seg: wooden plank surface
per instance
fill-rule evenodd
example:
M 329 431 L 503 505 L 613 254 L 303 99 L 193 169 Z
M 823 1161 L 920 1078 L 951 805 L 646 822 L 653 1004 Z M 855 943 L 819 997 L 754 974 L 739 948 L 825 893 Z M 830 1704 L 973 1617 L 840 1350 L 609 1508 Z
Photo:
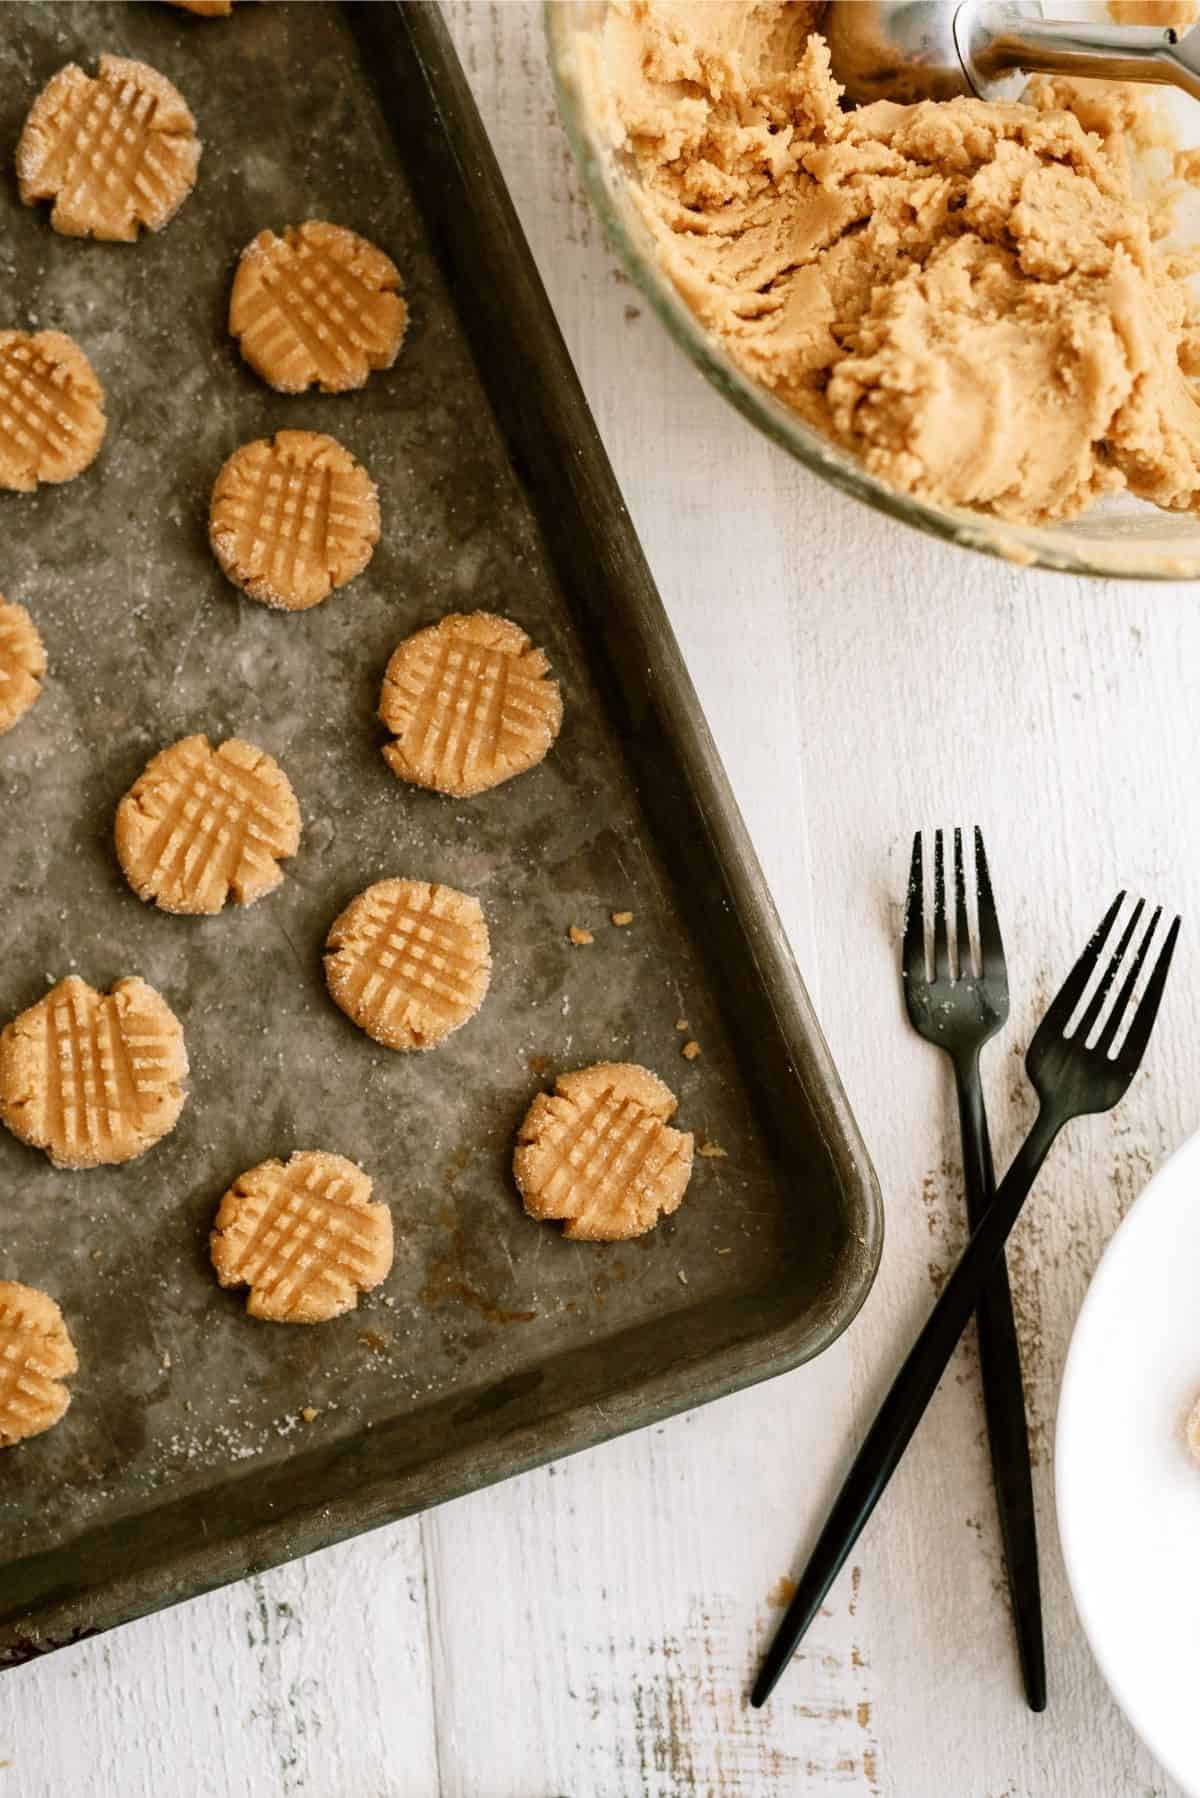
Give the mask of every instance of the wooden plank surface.
M 973 1344 L 965 1344 L 876 1520 L 771 1708 L 751 1714 L 742 1697 L 756 1653 L 860 1431 L 962 1236 L 952 1097 L 942 1060 L 905 1031 L 894 950 L 912 829 L 979 821 L 989 843 L 1015 987 L 1012 1023 L 985 1065 L 1000 1162 L 1031 1115 L 1019 1057 L 1033 1018 L 1118 884 L 1128 883 L 1200 919 L 1200 859 L 1193 820 L 1200 719 L 1187 674 L 1200 660 L 1200 610 L 1193 590 L 1088 583 L 1015 571 L 930 543 L 820 485 L 723 406 L 672 347 L 605 245 L 581 194 L 555 114 L 534 4 L 459 0 L 449 20 L 725 761 L 872 1151 L 887 1200 L 888 1235 L 880 1281 L 853 1332 L 815 1365 L 722 1403 L 121 1631 L 0 1679 L 0 1798 L 314 1795 L 318 1798 L 781 1798 L 837 1791 L 877 1798 L 1175 1798 L 1108 1698 L 1074 1619 L 1053 1529 L 1052 1440 L 1057 1388 L 1071 1325 L 1101 1248 L 1149 1173 L 1197 1125 L 1200 1057 L 1194 1044 L 1195 952 L 1183 953 L 1147 1074 L 1114 1116 L 1074 1125 L 1043 1181 L 1011 1253 L 1034 1423 L 1052 1695 L 1044 1718 L 1026 1713 L 1017 1682 L 985 1453 Z

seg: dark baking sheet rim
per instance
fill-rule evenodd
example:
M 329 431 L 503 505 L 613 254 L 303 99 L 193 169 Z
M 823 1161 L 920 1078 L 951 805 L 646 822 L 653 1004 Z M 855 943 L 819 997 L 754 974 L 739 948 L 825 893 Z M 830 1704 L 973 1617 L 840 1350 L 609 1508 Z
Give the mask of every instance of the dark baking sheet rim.
M 796 1313 L 785 1291 L 738 1293 L 673 1320 L 674 1357 L 668 1366 L 637 1349 L 650 1324 L 621 1333 L 622 1355 L 638 1372 L 615 1381 L 607 1364 L 584 1385 L 566 1357 L 437 1403 L 456 1445 L 435 1459 L 405 1463 L 405 1418 L 376 1426 L 351 1443 L 315 1449 L 224 1483 L 217 1506 L 203 1493 L 100 1527 L 6 1568 L 7 1599 L 0 1600 L 0 1667 L 13 1666 L 126 1621 L 789 1370 L 824 1350 L 852 1321 L 872 1285 L 882 1249 L 883 1213 L 876 1179 L 455 52 L 434 0 L 350 0 L 345 9 L 405 166 L 481 376 L 566 601 L 583 629 L 606 701 L 626 744 L 641 799 L 652 834 L 684 899 L 688 923 L 722 977 L 738 1050 L 785 1143 L 797 1109 L 819 1137 L 840 1191 L 846 1233 L 821 1303 Z M 715 1345 L 708 1327 L 717 1312 L 722 1327 Z

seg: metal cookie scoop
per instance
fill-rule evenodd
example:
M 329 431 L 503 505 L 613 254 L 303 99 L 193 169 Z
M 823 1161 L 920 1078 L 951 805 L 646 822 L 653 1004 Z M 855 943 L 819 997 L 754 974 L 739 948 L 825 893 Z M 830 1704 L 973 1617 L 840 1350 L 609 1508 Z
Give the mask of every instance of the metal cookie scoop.
M 1200 29 L 1183 34 L 1169 27 L 1045 21 L 1039 8 L 1008 0 L 830 0 L 819 27 L 830 46 L 832 71 L 851 105 L 885 99 L 902 102 L 970 96 L 1001 101 L 1017 99 L 1030 73 L 1046 73 L 1177 86 L 1200 100 Z

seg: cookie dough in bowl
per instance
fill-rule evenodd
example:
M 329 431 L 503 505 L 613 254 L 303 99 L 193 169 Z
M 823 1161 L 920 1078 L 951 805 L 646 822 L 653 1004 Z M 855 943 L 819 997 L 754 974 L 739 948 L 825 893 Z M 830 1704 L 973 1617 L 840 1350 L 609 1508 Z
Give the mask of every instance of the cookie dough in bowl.
M 1189 285 L 1196 258 L 1171 230 L 1170 201 L 1186 190 L 1189 158 L 1165 159 L 1174 181 L 1147 182 L 1141 160 L 1151 103 L 1141 91 L 1041 80 L 1015 105 L 964 99 L 842 110 L 816 5 L 783 0 L 609 0 L 609 5 L 550 8 L 548 28 L 568 131 L 617 246 L 676 336 L 741 410 L 823 475 L 911 521 L 1025 562 L 1175 578 L 1200 572 L 1200 311 Z M 1200 139 L 1200 107 L 1184 101 L 1194 133 Z

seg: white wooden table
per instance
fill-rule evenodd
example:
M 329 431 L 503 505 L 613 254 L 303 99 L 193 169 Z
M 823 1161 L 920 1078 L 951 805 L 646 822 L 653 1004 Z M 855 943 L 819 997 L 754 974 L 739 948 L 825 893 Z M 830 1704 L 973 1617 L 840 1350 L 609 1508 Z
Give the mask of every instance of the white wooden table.
M 0 1798 L 250 1798 L 303 1793 L 315 1798 L 788 1798 L 830 1792 L 920 1798 L 1156 1798 L 1176 1793 L 1114 1709 L 1081 1637 L 1065 1584 L 1052 1515 L 1052 1443 L 1057 1389 L 1071 1325 L 1100 1250 L 1150 1172 L 1198 1122 L 1195 949 L 1182 954 L 1147 1072 L 1115 1115 L 1073 1126 L 1043 1179 L 1011 1254 L 1034 1423 L 1051 1698 L 1046 1716 L 1030 1716 L 1019 1692 L 986 1458 L 973 1344 L 962 1348 L 889 1494 L 770 1709 L 752 1714 L 743 1697 L 755 1656 L 849 1453 L 963 1232 L 948 1067 L 904 1027 L 894 962 L 912 828 L 979 821 L 986 829 L 1017 992 L 1010 1029 L 987 1063 L 997 1157 L 1002 1163 L 1031 1113 L 1019 1059 L 1033 1016 L 1120 882 L 1172 903 L 1200 928 L 1196 774 L 1200 761 L 1200 590 L 1096 583 L 1024 573 L 935 544 L 835 494 L 755 435 L 685 364 L 620 271 L 582 197 L 554 111 L 534 4 L 459 0 L 449 19 L 580 373 L 877 1166 L 888 1210 L 882 1274 L 856 1327 L 816 1364 L 750 1392 L 119 1631 L 0 1679 Z

